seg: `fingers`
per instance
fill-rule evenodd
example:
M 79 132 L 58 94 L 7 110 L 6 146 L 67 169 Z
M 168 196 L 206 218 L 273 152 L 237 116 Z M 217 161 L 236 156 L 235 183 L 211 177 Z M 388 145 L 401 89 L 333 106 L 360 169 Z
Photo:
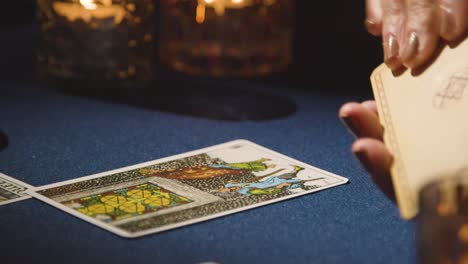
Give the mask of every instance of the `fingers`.
M 383 130 L 377 115 L 377 109 L 375 101 L 366 101 L 360 104 L 358 103 L 348 103 L 342 106 L 339 112 L 340 117 L 358 138 L 352 146 L 352 151 L 370 174 L 373 180 L 380 189 L 393 201 L 395 201 L 395 197 L 392 183 L 390 175 L 390 170 L 393 160 L 392 156 L 385 146 L 382 140 Z
M 437 47 L 439 39 L 439 17 L 438 6 L 434 0 L 406 0 L 406 5 L 407 13 L 404 39 L 404 43 L 400 52 L 401 60 L 405 66 L 412 69 L 417 68 L 425 63 L 433 56 L 434 52 Z
M 450 42 L 455 41 L 462 38 L 466 35 L 468 26 L 468 1 L 464 0 L 439 0 L 439 14 L 441 27 L 440 28 L 440 34 L 442 38 Z
M 382 23 L 382 32 L 384 55 L 384 61 L 390 69 L 395 70 L 399 69 L 402 65 L 400 58 L 400 48 L 402 44 L 406 19 L 405 5 L 403 0 L 382 0 L 382 8 L 383 12 Z
M 404 68 L 416 69 L 423 66 L 432 59 L 437 48 L 441 37 L 451 43 L 461 40 L 466 37 L 468 30 L 468 1 L 462 0 L 367 0 L 367 12 L 368 21 L 381 21 L 381 30 L 383 42 L 384 56 L 384 61 L 392 71 L 398 71 Z M 369 31 L 373 34 L 378 32 L 376 28 L 370 26 Z
M 366 0 L 366 16 L 365 25 L 369 33 L 375 36 L 377 36 L 381 35 L 382 27 L 382 9 L 381 0 Z
M 370 174 L 373 180 L 380 189 L 393 201 L 395 201 L 395 196 L 392 182 L 390 174 L 390 170 L 393 160 L 392 156 L 381 141 L 375 139 L 367 138 L 363 138 L 357 140 L 352 147 L 352 151 Z
M 375 114 L 378 115 L 378 111 L 377 109 L 376 102 L 373 100 L 369 100 L 362 102 L 361 105 L 370 110 Z
M 354 134 L 358 137 L 367 137 L 376 139 L 381 140 L 383 133 L 383 129 L 380 123 L 374 107 L 371 102 L 366 102 L 362 104 L 356 103 L 348 103 L 342 106 L 339 112 L 339 116 L 350 130 Z

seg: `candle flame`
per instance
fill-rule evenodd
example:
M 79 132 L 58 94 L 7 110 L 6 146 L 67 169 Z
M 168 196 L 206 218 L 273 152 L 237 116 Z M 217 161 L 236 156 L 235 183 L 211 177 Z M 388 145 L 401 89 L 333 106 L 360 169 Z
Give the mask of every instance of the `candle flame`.
M 199 25 L 200 24 L 204 23 L 205 19 L 205 14 L 206 8 L 204 4 L 200 4 L 200 2 L 197 6 L 196 11 L 196 21 Z M 204 0 L 206 1 L 208 0 Z
M 90 10 L 94 10 L 98 7 L 97 6 L 94 2 L 93 0 L 80 0 L 80 4 L 83 5 L 84 8 Z
M 198 5 L 202 5 L 202 4 L 208 7 L 214 8 L 215 12 L 218 16 L 220 16 L 224 15 L 225 11 L 225 9 L 238 9 L 246 7 L 252 5 L 253 2 L 254 4 L 254 0 L 198 0 Z M 274 0 L 269 0 L 272 1 L 276 1 Z
M 53 9 L 58 15 L 66 17 L 70 21 L 74 21 L 78 19 L 81 19 L 88 23 L 95 19 L 103 19 L 114 18 L 114 24 L 120 24 L 124 20 L 126 15 L 126 11 L 124 7 L 120 5 L 112 5 L 113 0 L 99 0 L 101 1 L 93 0 L 76 0 L 72 3 L 68 2 L 63 2 L 57 1 L 53 3 Z

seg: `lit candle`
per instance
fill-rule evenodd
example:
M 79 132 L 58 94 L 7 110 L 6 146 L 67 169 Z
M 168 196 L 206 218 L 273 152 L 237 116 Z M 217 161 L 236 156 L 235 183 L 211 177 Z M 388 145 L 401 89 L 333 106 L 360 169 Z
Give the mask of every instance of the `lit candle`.
M 175 70 L 194 75 L 241 77 L 260 76 L 284 70 L 291 61 L 291 21 L 293 0 L 161 0 L 161 30 L 159 52 L 159 61 Z
M 111 0 L 102 0 L 98 3 L 93 0 L 78 0 L 80 1 L 70 3 L 64 2 L 53 2 L 53 8 L 57 14 L 67 18 L 70 21 L 74 21 L 80 19 L 88 23 L 95 19 L 101 19 L 114 18 L 114 23 L 119 25 L 124 18 L 126 14 L 125 9 L 120 5 L 113 5 Z
M 225 14 L 224 13 L 226 8 L 231 9 L 237 9 L 252 5 L 252 0 L 198 0 L 198 5 L 197 9 L 200 8 L 211 7 L 215 9 L 216 14 L 220 16 Z
M 48 67 L 39 67 L 42 76 L 63 79 L 96 80 L 117 80 L 146 81 L 151 79 L 152 73 L 152 56 L 153 0 L 38 0 L 38 5 L 41 30 L 38 53 L 38 61 Z

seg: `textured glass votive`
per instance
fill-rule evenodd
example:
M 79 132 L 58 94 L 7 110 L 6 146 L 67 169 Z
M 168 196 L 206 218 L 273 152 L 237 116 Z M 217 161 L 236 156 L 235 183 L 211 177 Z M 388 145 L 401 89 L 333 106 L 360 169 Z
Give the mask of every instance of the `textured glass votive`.
M 291 61 L 291 17 L 293 1 L 289 0 L 161 0 L 161 15 L 160 58 L 162 62 L 175 70 L 196 75 L 225 76 L 236 76 L 245 77 L 263 75 L 273 72 L 284 70 Z
M 73 80 L 111 80 L 146 81 L 152 79 L 153 51 L 153 0 L 37 0 L 39 14 L 40 30 L 38 52 L 38 71 L 41 77 L 46 79 Z
M 468 263 L 468 173 L 462 176 L 443 179 L 426 186 L 420 193 L 420 212 L 418 219 L 419 258 L 420 263 L 448 263 L 459 264 L 464 263 Z

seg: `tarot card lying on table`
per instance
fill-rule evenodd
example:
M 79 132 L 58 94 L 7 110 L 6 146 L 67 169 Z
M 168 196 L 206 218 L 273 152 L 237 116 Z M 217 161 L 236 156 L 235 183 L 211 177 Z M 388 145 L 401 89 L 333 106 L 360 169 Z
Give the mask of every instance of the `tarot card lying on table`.
M 346 183 L 347 179 L 330 173 L 284 156 L 245 140 L 237 140 L 231 142 L 175 156 L 86 177 L 40 187 L 29 194 L 41 200 L 80 218 L 121 236 L 128 237 L 137 237 L 207 220 L 332 187 Z
M 31 195 L 26 194 L 26 190 L 33 188 L 35 188 L 25 183 L 8 176 L 4 174 L 0 173 L 0 206 L 19 201 L 31 198 Z

